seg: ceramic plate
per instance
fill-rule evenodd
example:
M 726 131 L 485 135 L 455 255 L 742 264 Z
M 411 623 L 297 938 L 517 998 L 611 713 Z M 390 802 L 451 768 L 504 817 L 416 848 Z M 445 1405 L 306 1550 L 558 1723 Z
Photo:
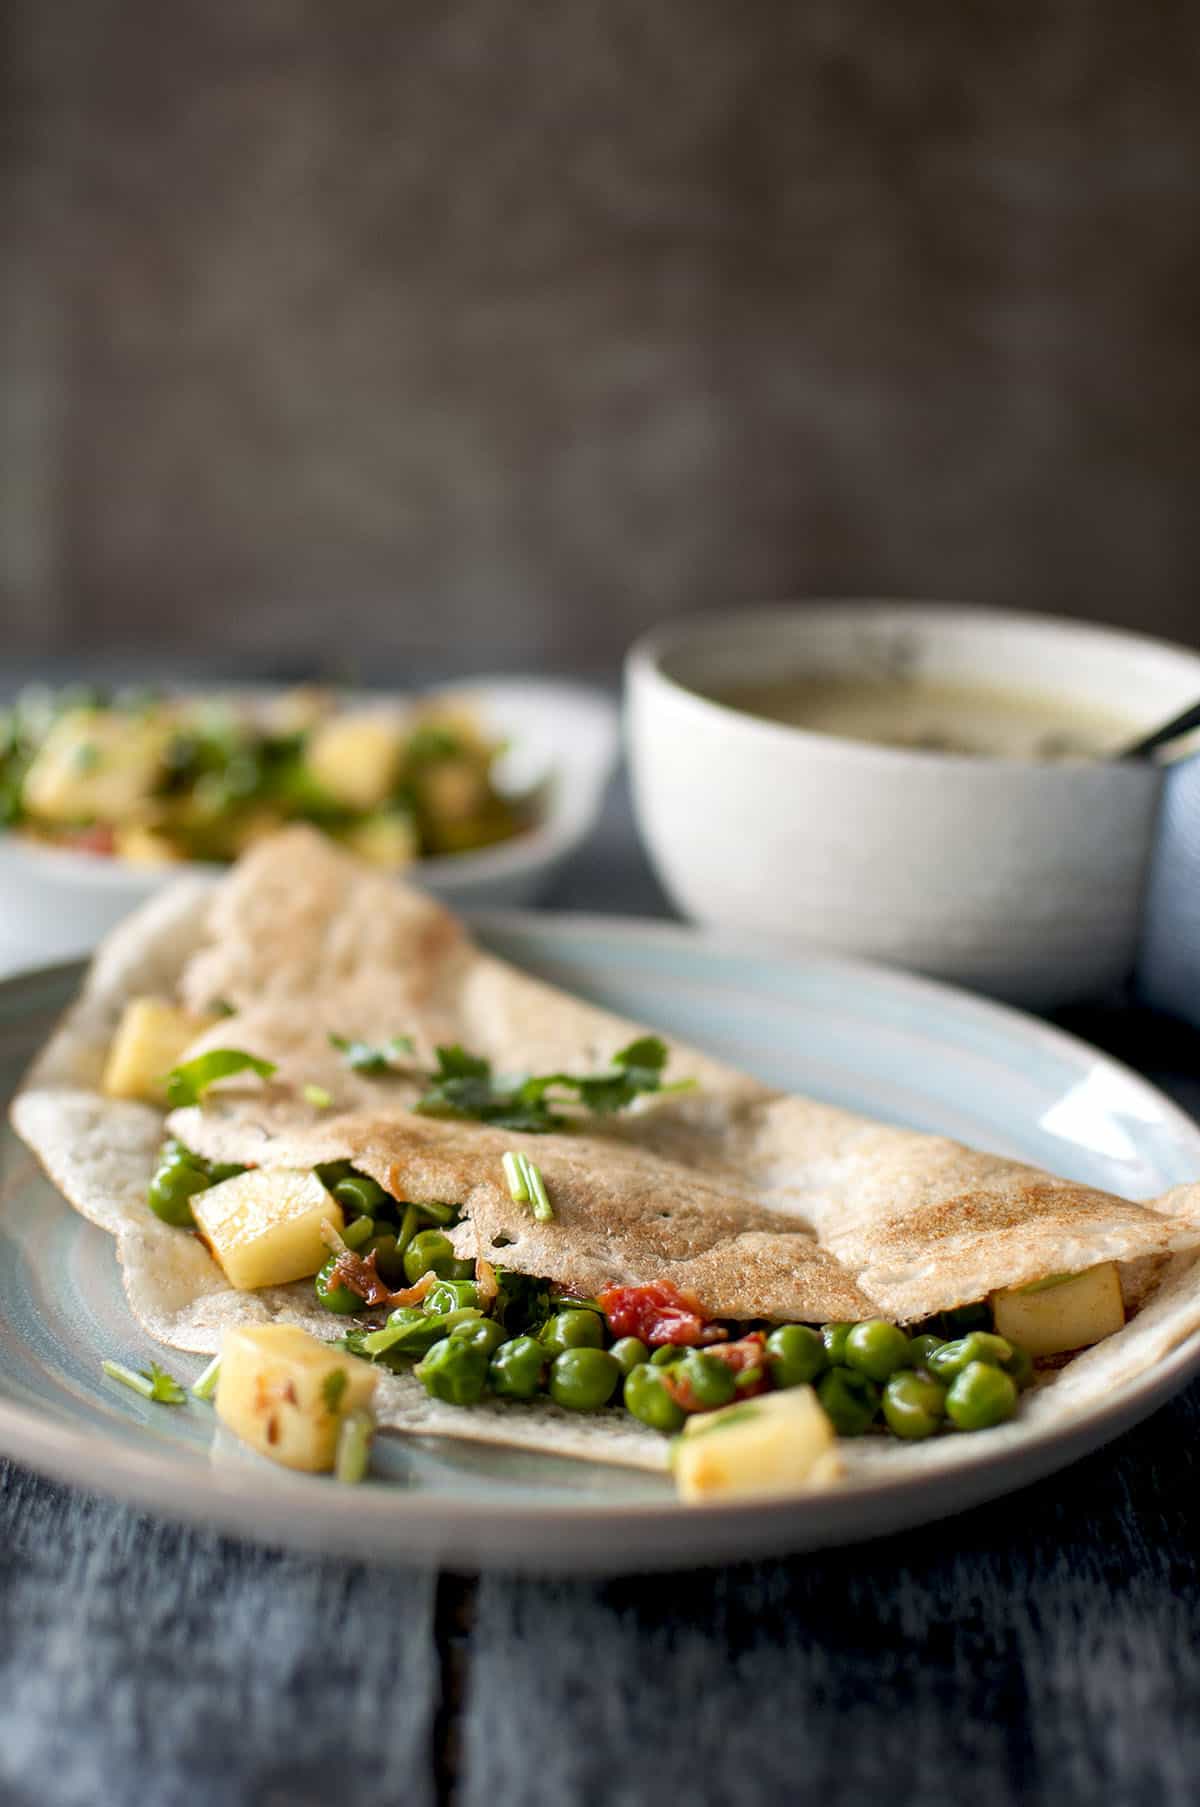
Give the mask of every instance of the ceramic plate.
M 215 1431 L 211 1408 L 191 1400 L 180 1409 L 151 1405 L 101 1377 L 106 1355 L 141 1365 L 156 1355 L 182 1379 L 192 1380 L 204 1362 L 151 1344 L 125 1308 L 111 1239 L 72 1213 L 7 1129 L 0 1158 L 0 1450 L 52 1475 L 147 1507 L 273 1542 L 411 1560 L 579 1572 L 686 1566 L 758 1554 L 793 1552 L 899 1530 L 991 1499 L 1062 1466 L 1143 1418 L 1200 1369 L 1200 1336 L 1063 1433 L 990 1455 L 981 1436 L 978 1462 L 951 1475 L 872 1483 L 793 1502 L 696 1510 L 678 1507 L 666 1478 L 560 1459 L 435 1440 L 378 1439 L 374 1478 L 357 1489 L 281 1472 Z M 923 980 L 847 961 L 782 954 L 661 924 L 512 914 L 483 919 L 480 938 L 497 952 L 549 980 L 717 1053 L 776 1085 L 900 1123 L 946 1133 L 1133 1197 L 1147 1196 L 1200 1174 L 1200 1129 L 1155 1089 L 1084 1044 L 1016 1013 Z M 73 965 L 20 976 L 0 983 L 0 1077 L 7 1095 L 81 977 Z

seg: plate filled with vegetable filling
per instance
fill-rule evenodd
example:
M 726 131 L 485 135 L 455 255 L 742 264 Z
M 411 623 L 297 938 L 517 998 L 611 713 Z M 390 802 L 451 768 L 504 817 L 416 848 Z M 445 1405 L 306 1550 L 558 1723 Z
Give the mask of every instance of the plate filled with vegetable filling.
M 289 823 L 308 822 L 370 866 L 416 877 L 424 887 L 461 906 L 524 903 L 590 827 L 616 753 L 615 707 L 604 695 L 569 684 L 512 678 L 473 681 L 446 691 L 407 696 L 340 692 L 319 687 L 178 692 L 27 688 L 0 715 L 0 896 L 5 904 L 3 938 L 41 958 L 86 951 L 132 907 L 190 867 L 215 872 Z
M 0 1446 L 39 1467 L 165 1510 L 281 1541 L 408 1558 L 582 1571 L 689 1564 L 840 1543 L 945 1516 L 1054 1470 L 1146 1415 L 1200 1367 L 1200 1130 L 1151 1088 L 1085 1046 L 1016 1014 L 916 978 L 637 923 L 509 915 L 467 928 L 430 896 L 397 884 L 305 826 L 256 845 L 215 886 L 183 878 L 115 930 L 91 964 L 12 979 L 0 991 L 10 1083 L 40 1045 L 16 1092 L 5 1162 Z

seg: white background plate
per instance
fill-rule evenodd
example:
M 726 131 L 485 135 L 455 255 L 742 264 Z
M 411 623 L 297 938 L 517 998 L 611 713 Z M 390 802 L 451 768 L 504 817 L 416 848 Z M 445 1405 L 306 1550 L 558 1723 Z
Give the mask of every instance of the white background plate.
M 1140 1420 L 1200 1370 L 1200 1337 L 1062 1432 L 989 1455 L 987 1435 L 978 1437 L 978 1460 L 950 1474 L 871 1483 L 793 1502 L 733 1508 L 681 1509 L 665 1479 L 624 1470 L 444 1441 L 379 1438 L 375 1477 L 357 1490 L 282 1473 L 214 1433 L 211 1408 L 192 1401 L 177 1410 L 149 1404 L 101 1377 L 105 1355 L 142 1365 L 154 1354 L 189 1381 L 203 1363 L 152 1346 L 126 1311 L 110 1239 L 75 1215 L 36 1170 L 26 1150 L 6 1130 L 0 1160 L 0 1450 L 48 1473 L 171 1514 L 280 1543 L 405 1560 L 581 1572 L 681 1566 L 844 1543 L 946 1516 L 1053 1471 Z M 598 1002 L 722 1055 L 773 1083 L 886 1119 L 948 1133 L 1134 1198 L 1200 1176 L 1200 1128 L 1153 1088 L 1098 1052 L 1029 1018 L 920 979 L 835 959 L 782 954 L 669 926 L 600 919 L 516 915 L 485 919 L 481 938 L 497 952 Z M 55 968 L 0 983 L 0 1080 L 8 1092 L 78 982 L 78 968 Z

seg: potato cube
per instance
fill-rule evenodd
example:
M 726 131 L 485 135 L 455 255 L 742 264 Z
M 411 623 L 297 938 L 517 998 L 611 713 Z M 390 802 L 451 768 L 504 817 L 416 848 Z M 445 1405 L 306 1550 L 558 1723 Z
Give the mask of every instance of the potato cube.
M 138 1099 L 165 1106 L 165 1075 L 176 1065 L 192 1042 L 217 1019 L 195 1014 L 155 997 L 140 997 L 127 1003 L 114 1036 L 101 1081 L 101 1090 L 109 1097 Z
M 166 719 L 82 709 L 66 713 L 51 727 L 24 779 L 24 798 L 31 814 L 56 823 L 99 821 L 116 825 L 142 816 L 161 771 L 163 758 L 171 730 Z
M 841 1473 L 834 1430 L 811 1387 L 799 1386 L 735 1403 L 718 1411 L 689 1417 L 680 1440 L 673 1446 L 673 1469 L 679 1496 L 688 1503 L 795 1494 L 831 1484 Z
M 256 1451 L 287 1467 L 314 1473 L 333 1468 L 340 1425 L 347 1412 L 369 1408 L 378 1378 L 370 1364 L 324 1344 L 296 1326 L 268 1325 L 227 1329 L 222 1342 L 215 1406 L 220 1421 Z
M 146 823 L 135 823 L 115 830 L 114 851 L 117 857 L 138 865 L 159 866 L 178 863 L 183 856 L 177 844 L 158 829 Z
M 341 832 L 340 839 L 347 848 L 369 863 L 388 870 L 398 870 L 411 863 L 417 856 L 419 849 L 415 827 L 410 817 L 400 812 L 381 812 L 349 826 Z
M 1034 1358 L 1088 1347 L 1121 1329 L 1125 1320 L 1120 1280 L 1116 1264 L 1108 1261 L 1074 1275 L 1051 1276 L 1028 1285 L 1004 1289 L 990 1296 L 996 1332 L 1021 1346 Z
M 446 823 L 456 823 L 470 820 L 486 810 L 489 798 L 486 767 L 477 762 L 463 757 L 434 762 L 422 768 L 414 784 L 423 810 Z
M 307 763 L 314 780 L 337 802 L 351 809 L 366 811 L 381 808 L 395 788 L 404 754 L 404 731 L 399 717 L 378 712 L 361 712 L 334 717 L 317 728 L 308 746 Z
M 340 1231 L 344 1224 L 343 1212 L 312 1171 L 258 1168 L 238 1175 L 194 1196 L 191 1202 L 199 1233 L 233 1286 L 243 1291 L 281 1285 L 315 1274 L 331 1252 L 322 1238 L 321 1225 L 327 1221 Z

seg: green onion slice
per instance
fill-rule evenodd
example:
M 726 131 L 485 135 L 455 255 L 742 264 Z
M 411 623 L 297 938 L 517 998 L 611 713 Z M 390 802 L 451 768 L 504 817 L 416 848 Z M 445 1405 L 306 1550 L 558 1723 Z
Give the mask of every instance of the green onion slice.
M 410 1055 L 414 1049 L 413 1037 L 406 1035 L 395 1035 L 384 1042 L 376 1045 L 330 1032 L 328 1036 L 329 1043 L 341 1053 L 345 1065 L 353 1070 L 369 1075 L 380 1075 L 389 1072 L 401 1056 Z
M 205 1401 L 213 1398 L 218 1383 L 221 1363 L 220 1357 L 216 1355 L 192 1385 L 191 1392 L 195 1398 Z
M 510 1197 L 517 1203 L 530 1205 L 535 1219 L 542 1222 L 552 1221 L 554 1213 L 540 1168 L 521 1151 L 506 1151 L 502 1157 L 502 1165 Z
M 356 1410 L 347 1414 L 340 1427 L 335 1458 L 335 1477 L 342 1484 L 358 1484 L 364 1480 L 368 1472 L 370 1449 L 374 1428 L 374 1419 L 366 1410 Z
M 302 1092 L 305 1100 L 316 1109 L 327 1109 L 331 1107 L 333 1102 L 332 1094 L 324 1087 L 312 1082 L 303 1085 Z

